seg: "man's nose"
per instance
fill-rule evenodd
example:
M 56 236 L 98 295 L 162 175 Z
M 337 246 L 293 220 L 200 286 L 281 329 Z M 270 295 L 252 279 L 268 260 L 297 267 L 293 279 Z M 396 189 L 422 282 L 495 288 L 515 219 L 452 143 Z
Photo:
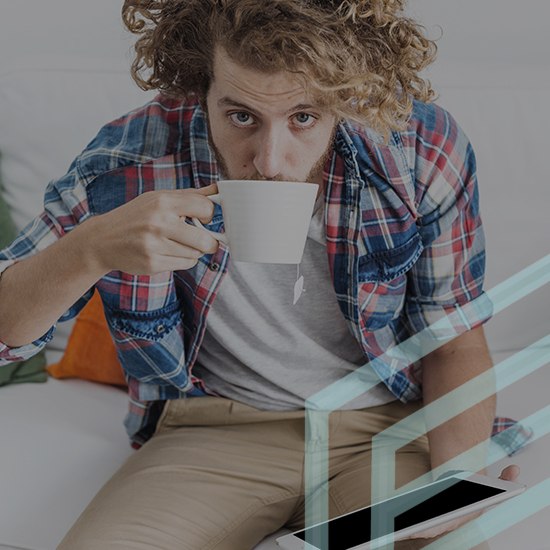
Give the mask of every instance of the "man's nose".
M 254 165 L 257 171 L 266 179 L 272 179 L 281 174 L 285 163 L 284 139 L 281 132 L 272 127 L 270 128 L 265 128 L 263 132 L 258 136 L 257 148 L 255 152 Z

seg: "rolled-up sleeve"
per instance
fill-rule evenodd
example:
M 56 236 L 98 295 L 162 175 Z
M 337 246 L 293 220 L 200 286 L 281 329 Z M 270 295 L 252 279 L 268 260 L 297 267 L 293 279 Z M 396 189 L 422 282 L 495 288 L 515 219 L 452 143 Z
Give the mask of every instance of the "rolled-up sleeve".
M 26 259 L 45 249 L 59 239 L 89 216 L 87 205 L 85 188 L 79 177 L 75 161 L 66 175 L 50 183 L 46 190 L 44 202 L 45 209 L 43 213 L 25 227 L 7 247 L 0 251 L 0 282 L 4 271 L 16 263 Z M 17 348 L 11 348 L 0 341 L 0 365 L 13 361 L 26 360 L 40 351 L 52 339 L 55 329 L 54 325 L 47 333 L 33 343 Z M 87 302 L 93 293 L 93 289 L 78 301 L 61 317 L 60 321 L 68 320 L 77 315 Z
M 492 316 L 492 304 L 483 291 L 485 268 L 485 241 L 480 213 L 475 154 L 467 137 L 451 116 L 438 107 L 429 127 L 423 127 L 418 131 L 417 152 L 417 162 L 415 167 L 418 213 L 417 226 L 425 249 L 409 273 L 405 308 L 411 332 L 416 333 L 430 327 L 432 337 L 439 339 L 449 337 L 477 327 L 487 321 Z

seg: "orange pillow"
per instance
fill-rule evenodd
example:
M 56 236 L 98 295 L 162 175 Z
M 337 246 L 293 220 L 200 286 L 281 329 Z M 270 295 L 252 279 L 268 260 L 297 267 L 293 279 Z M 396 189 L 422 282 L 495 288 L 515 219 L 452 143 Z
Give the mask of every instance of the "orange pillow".
M 61 361 L 46 368 L 47 372 L 55 378 L 77 377 L 97 382 L 123 386 L 128 386 L 122 368 L 118 359 L 115 346 L 109 331 L 100 296 L 96 291 L 92 298 L 79 314 L 68 341 L 67 347 Z

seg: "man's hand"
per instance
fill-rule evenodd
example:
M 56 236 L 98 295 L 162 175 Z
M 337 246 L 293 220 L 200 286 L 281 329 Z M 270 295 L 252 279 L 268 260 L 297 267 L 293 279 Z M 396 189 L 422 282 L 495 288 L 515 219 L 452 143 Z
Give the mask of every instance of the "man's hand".
M 121 207 L 85 222 L 80 230 L 86 229 L 86 237 L 90 252 L 105 273 L 115 270 L 135 275 L 153 275 L 164 272 L 193 268 L 201 256 L 208 253 L 214 253 L 218 247 L 218 242 L 205 231 L 187 223 L 185 217 L 195 217 L 206 223 L 211 220 L 214 212 L 214 204 L 205 197 L 217 193 L 217 185 L 212 185 L 202 189 L 170 190 L 144 193 Z
M 455 520 L 444 523 L 432 528 L 427 529 L 407 538 L 409 539 L 429 539 L 438 537 L 455 530 L 462 526 L 479 517 L 485 512 L 481 510 L 464 516 Z M 503 470 L 498 478 L 507 481 L 516 482 L 520 472 L 518 465 L 510 465 Z
M 207 224 L 212 218 L 215 205 L 205 196 L 217 193 L 217 185 L 199 189 L 155 191 L 146 193 L 110 212 L 90 218 L 40 252 L 9 267 L 2 275 L 0 286 L 0 341 L 12 347 L 18 347 L 34 341 L 44 335 L 63 313 L 110 271 L 120 271 L 134 275 L 151 275 L 193 267 L 203 254 L 216 252 L 219 243 L 205 231 L 187 223 L 185 217 L 195 217 Z

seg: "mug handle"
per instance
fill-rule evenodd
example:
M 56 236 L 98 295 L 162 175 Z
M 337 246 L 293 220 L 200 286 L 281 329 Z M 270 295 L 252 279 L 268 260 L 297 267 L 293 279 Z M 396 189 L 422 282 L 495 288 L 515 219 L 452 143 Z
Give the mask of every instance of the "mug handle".
M 227 239 L 227 235 L 225 233 L 221 233 L 215 232 L 205 228 L 198 218 L 192 218 L 193 223 L 195 226 L 204 230 L 214 237 L 217 240 L 224 243 L 224 244 L 228 245 Z M 221 206 L 219 193 L 213 195 L 207 195 L 206 198 L 217 204 Z

